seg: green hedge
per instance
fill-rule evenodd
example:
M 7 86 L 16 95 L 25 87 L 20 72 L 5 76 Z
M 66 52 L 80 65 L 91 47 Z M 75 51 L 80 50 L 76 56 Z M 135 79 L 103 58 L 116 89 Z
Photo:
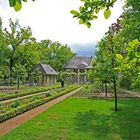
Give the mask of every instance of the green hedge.
M 26 105 L 20 106 L 10 111 L 0 115 L 0 122 L 2 122 L 18 115 L 23 113 L 36 107 L 48 102 L 49 101 L 63 95 L 76 89 L 80 87 L 81 86 L 78 85 L 70 87 L 69 88 L 61 92 L 57 93 L 57 92 L 51 96 L 48 97 L 48 98 L 40 100 L 30 103 Z
M 7 100 L 15 98 L 24 96 L 37 93 L 40 92 L 49 91 L 47 90 L 55 89 L 61 86 L 56 85 L 58 86 L 43 88 L 45 89 L 36 89 L 38 90 L 33 89 L 30 91 L 25 91 L 20 93 L 16 93 L 12 94 L 11 92 L 11 95 L 8 95 L 0 97 L 0 101 Z

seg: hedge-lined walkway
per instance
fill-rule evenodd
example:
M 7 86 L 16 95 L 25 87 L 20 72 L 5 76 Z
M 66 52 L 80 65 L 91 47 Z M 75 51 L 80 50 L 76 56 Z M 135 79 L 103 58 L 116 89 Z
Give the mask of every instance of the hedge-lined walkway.
M 82 87 L 79 88 L 73 91 L 59 97 L 48 102 L 47 103 L 36 108 L 22 114 L 6 121 L 0 124 L 0 136 L 4 135 L 5 134 L 11 130 L 22 124 L 31 119 L 42 112 L 54 105 L 68 97 L 80 90 Z

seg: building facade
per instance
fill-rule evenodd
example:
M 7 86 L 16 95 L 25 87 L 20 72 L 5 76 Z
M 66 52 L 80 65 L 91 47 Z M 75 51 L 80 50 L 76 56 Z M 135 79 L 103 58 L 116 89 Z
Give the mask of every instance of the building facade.
M 88 82 L 88 78 L 87 73 L 91 68 L 92 70 L 92 67 L 91 62 L 94 60 L 92 59 L 94 58 L 90 57 L 74 56 L 69 62 L 64 65 L 64 71 L 67 73 L 65 77 L 65 81 L 67 82 L 74 83 L 78 83 L 78 84 L 82 83 L 86 83 Z
M 37 77 L 35 82 L 39 85 L 50 85 L 55 84 L 57 80 L 57 76 L 58 74 L 50 65 L 41 63 L 39 64 L 33 69 L 32 73 L 32 77 L 35 77 L 35 71 L 37 73 L 36 76 Z

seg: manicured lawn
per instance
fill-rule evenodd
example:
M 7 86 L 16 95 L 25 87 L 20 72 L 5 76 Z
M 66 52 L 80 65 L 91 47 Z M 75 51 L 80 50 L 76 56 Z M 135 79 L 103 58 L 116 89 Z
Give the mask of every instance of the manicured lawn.
M 114 105 L 113 100 L 86 99 L 74 98 L 69 98 L 54 106 L 48 110 L 47 110 L 33 119 L 18 127 L 6 135 L 0 138 L 0 140 L 140 140 L 140 100 L 129 99 L 121 100 L 119 102 L 119 111 L 115 113 L 112 109 Z

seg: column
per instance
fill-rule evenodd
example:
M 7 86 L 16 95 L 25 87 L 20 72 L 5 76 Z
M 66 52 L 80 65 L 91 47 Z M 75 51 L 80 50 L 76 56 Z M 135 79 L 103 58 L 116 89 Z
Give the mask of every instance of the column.
M 88 82 L 87 81 L 87 69 L 85 69 L 84 74 L 85 72 L 84 79 L 84 83 Z
M 77 83 L 79 84 L 80 82 L 80 76 L 79 72 L 80 72 L 78 68 L 78 77 L 77 75 L 78 79 Z

